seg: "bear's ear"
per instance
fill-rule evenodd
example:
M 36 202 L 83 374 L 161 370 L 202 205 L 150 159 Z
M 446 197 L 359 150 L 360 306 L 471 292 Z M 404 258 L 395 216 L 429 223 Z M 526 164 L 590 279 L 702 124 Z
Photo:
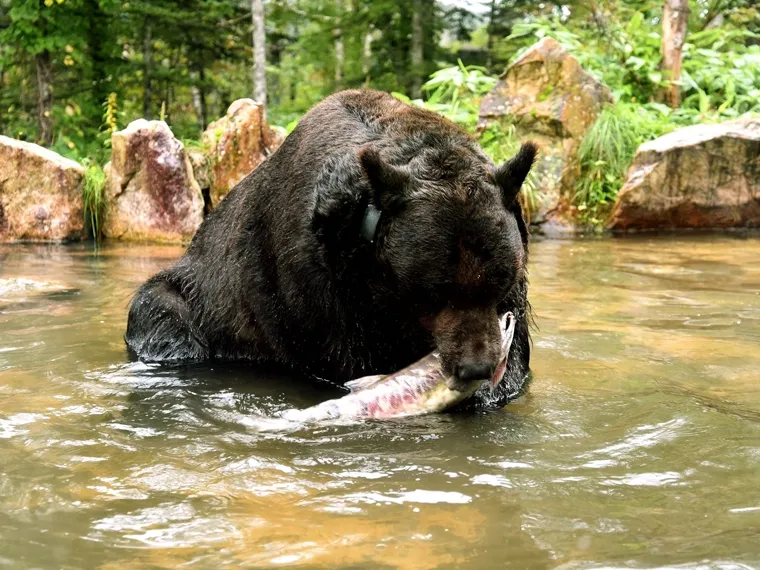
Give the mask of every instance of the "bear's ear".
M 394 210 L 401 206 L 404 196 L 404 191 L 411 178 L 407 168 L 395 166 L 383 160 L 375 146 L 366 146 L 359 149 L 358 156 L 359 162 L 373 190 L 375 206 L 381 211 Z
M 330 250 L 338 251 L 355 242 L 354 236 L 359 236 L 362 217 L 367 209 L 369 198 L 363 174 L 357 164 L 356 158 L 351 154 L 338 154 L 330 157 L 325 161 L 316 178 L 315 185 L 315 198 L 312 214 L 312 228 L 320 241 L 331 244 Z
M 531 142 L 525 142 L 521 147 L 516 155 L 506 162 L 497 167 L 494 171 L 494 178 L 502 190 L 503 201 L 506 207 L 510 207 L 514 201 L 534 162 L 537 152 L 537 146 Z

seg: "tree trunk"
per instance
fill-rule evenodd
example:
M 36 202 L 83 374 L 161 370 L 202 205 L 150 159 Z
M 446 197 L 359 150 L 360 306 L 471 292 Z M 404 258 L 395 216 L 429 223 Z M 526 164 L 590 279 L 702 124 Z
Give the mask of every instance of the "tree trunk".
M 493 48 L 494 40 L 493 36 L 496 7 L 496 0 L 491 0 L 490 5 L 489 21 L 487 28 L 487 43 L 486 64 L 486 68 L 490 71 L 492 70 L 493 60 Z
M 369 28 L 365 34 L 363 43 L 362 62 L 362 72 L 365 79 L 364 80 L 365 87 L 368 87 L 370 83 L 370 75 L 372 59 L 372 46 L 374 29 L 374 24 L 370 24 Z
M 191 93 L 194 109 L 202 131 L 206 130 L 208 115 L 206 97 L 205 74 L 203 68 L 201 67 L 198 73 L 198 83 L 191 88 Z
M 202 127 L 204 131 L 208 124 L 208 115 L 206 99 L 205 86 L 201 85 L 199 89 L 199 100 L 201 113 L 200 116 Z
M 297 95 L 297 83 L 298 79 L 295 73 L 289 73 L 287 78 L 288 84 L 288 98 L 291 103 L 295 102 Z M 288 33 L 291 38 L 295 38 L 299 37 L 300 29 L 294 24 L 290 24 L 288 27 Z
M 253 45 L 254 58 L 253 69 L 254 98 L 256 102 L 264 105 L 264 114 L 266 113 L 267 93 L 266 79 L 265 24 L 265 20 L 263 0 L 252 0 Z
M 205 123 L 202 117 L 201 93 L 201 89 L 197 85 L 193 85 L 190 89 L 191 93 L 191 99 L 194 111 L 199 124 L 200 124 L 200 130 L 201 132 L 205 130 Z
M 343 85 L 343 79 L 345 63 L 345 59 L 344 42 L 342 34 L 342 30 L 339 26 L 332 31 L 335 38 L 335 90 L 338 91 L 342 89 Z M 342 12 L 342 0 L 338 0 L 338 4 Z M 338 21 L 340 24 L 340 19 Z
M 152 120 L 152 26 L 147 16 L 144 21 L 142 50 L 143 62 L 143 117 L 147 120 Z
M 219 108 L 215 116 L 224 116 L 232 102 L 231 97 L 231 92 L 227 89 L 223 89 L 218 92 L 218 100 Z
M 282 101 L 283 81 L 280 72 L 269 78 L 268 85 L 268 92 L 267 96 L 270 106 L 278 106 Z M 282 61 L 283 42 L 281 38 L 280 40 L 272 43 L 270 39 L 269 53 L 270 57 L 270 65 L 276 69 L 281 69 Z
M 87 38 L 88 52 L 91 62 L 91 79 L 92 83 L 91 96 L 99 107 L 105 104 L 111 89 L 107 68 L 108 55 L 106 45 L 109 32 L 106 17 L 97 0 L 85 0 L 84 9 L 87 15 L 88 34 Z M 102 119 L 100 112 L 93 117 L 94 126 L 98 129 L 101 125 Z
M 175 99 L 175 85 L 173 81 L 170 80 L 166 82 L 164 105 L 163 104 L 164 111 L 164 115 L 163 119 L 167 124 L 171 124 L 171 114 L 172 104 Z M 180 50 L 175 49 L 171 51 L 169 62 L 169 69 L 178 69 L 180 64 L 181 56 Z
M 345 49 L 343 31 L 343 26 L 345 15 L 353 12 L 353 5 L 351 0 L 336 0 L 337 21 L 336 28 L 332 31 L 335 38 L 335 57 L 336 61 L 335 74 L 335 87 L 336 91 L 344 88 L 345 66 Z
M 337 28 L 334 32 L 336 36 L 335 43 L 335 90 L 338 91 L 343 88 L 343 81 L 345 62 L 344 44 L 341 30 Z
M 50 53 L 46 50 L 36 55 L 36 69 L 38 88 L 38 109 L 39 133 L 39 143 L 44 146 L 50 146 L 53 141 L 52 104 L 53 99 L 52 94 L 52 65 Z
M 664 89 L 661 95 L 662 99 L 673 108 L 678 108 L 680 104 L 680 87 L 678 83 L 681 74 L 682 50 L 686 35 L 689 10 L 687 0 L 665 0 L 662 34 L 662 55 L 661 68 L 665 73 L 665 78 L 669 81 L 669 85 Z
M 424 34 L 422 18 L 422 13 L 424 6 L 423 0 L 414 0 L 413 5 L 411 48 L 412 95 L 413 99 L 421 97 L 421 91 L 423 71 L 424 43 Z
M 163 115 L 162 120 L 169 124 L 171 123 L 170 116 L 171 110 L 171 105 L 173 98 L 173 88 L 171 82 L 167 82 L 164 101 L 162 105 L 163 111 Z

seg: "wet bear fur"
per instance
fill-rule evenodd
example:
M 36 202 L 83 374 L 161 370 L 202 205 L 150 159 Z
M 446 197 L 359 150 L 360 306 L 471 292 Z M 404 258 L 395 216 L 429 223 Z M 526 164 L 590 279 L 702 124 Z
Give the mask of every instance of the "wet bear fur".
M 500 340 L 496 316 L 510 310 L 518 319 L 505 377 L 494 392 L 484 386 L 472 400 L 477 407 L 501 406 L 520 390 L 529 372 L 530 347 L 527 266 L 528 232 L 516 196 L 535 158 L 535 147 L 528 143 L 508 162 L 496 168 L 471 137 L 442 116 L 404 104 L 387 94 L 369 90 L 349 90 L 330 96 L 311 110 L 273 155 L 239 183 L 204 221 L 181 260 L 148 280 L 131 301 L 125 340 L 132 354 L 144 361 L 198 362 L 218 359 L 247 360 L 276 365 L 341 382 L 367 374 L 394 372 L 438 348 L 447 371 L 455 374 L 470 362 L 494 363 Z M 382 212 L 373 239 L 361 237 L 369 204 Z

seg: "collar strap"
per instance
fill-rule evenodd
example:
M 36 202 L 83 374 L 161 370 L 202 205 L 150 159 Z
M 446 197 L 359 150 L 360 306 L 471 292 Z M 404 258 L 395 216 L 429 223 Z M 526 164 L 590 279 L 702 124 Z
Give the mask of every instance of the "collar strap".
M 376 208 L 374 204 L 370 202 L 368 205 L 362 220 L 360 232 L 360 236 L 371 243 L 374 243 L 378 224 L 382 214 L 382 212 Z

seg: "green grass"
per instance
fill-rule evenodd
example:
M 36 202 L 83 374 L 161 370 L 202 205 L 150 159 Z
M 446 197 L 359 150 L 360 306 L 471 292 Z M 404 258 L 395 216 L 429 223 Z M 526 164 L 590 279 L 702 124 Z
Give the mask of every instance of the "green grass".
M 584 221 L 593 225 L 601 223 L 604 210 L 613 203 L 624 181 L 637 149 L 642 144 L 678 127 L 665 116 L 646 106 L 623 103 L 605 106 L 594 125 L 589 128 L 579 148 L 578 159 L 581 169 L 581 174 L 576 184 L 574 201 Z
M 88 161 L 84 162 L 85 172 L 83 191 L 84 209 L 85 221 L 88 233 L 98 244 L 102 235 L 102 224 L 105 205 L 105 174 L 102 168 L 98 165 Z
M 204 143 L 200 140 L 196 138 L 181 138 L 180 140 L 186 150 L 195 149 L 206 150 Z

